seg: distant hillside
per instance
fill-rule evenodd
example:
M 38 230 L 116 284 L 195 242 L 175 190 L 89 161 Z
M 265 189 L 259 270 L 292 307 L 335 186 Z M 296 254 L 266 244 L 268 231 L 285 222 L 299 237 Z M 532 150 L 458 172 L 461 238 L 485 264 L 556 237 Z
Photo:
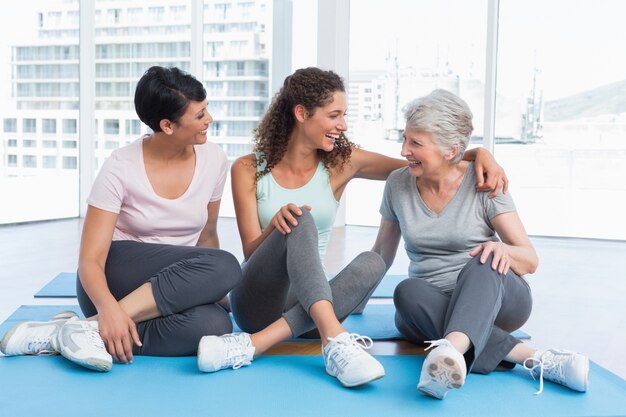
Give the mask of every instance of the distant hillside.
M 586 117 L 593 117 L 606 114 L 626 113 L 626 80 L 603 86 L 578 94 L 545 103 L 544 116 L 544 121 L 555 121 L 574 120 Z

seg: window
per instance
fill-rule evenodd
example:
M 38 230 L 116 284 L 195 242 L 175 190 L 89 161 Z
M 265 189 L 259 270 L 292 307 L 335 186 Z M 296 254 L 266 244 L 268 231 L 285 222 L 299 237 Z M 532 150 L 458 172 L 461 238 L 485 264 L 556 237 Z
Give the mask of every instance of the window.
M 119 134 L 119 120 L 115 119 L 105 119 L 104 122 L 104 133 L 107 134 L 112 134 L 116 135 Z
M 425 95 L 438 88 L 446 89 L 461 96 L 473 110 L 476 141 L 482 141 L 484 97 L 484 74 L 486 27 L 486 2 L 481 0 L 447 0 L 434 2 L 426 0 L 390 0 L 383 2 L 366 2 L 352 1 L 350 5 L 350 48 L 349 101 L 349 137 L 358 139 L 358 144 L 369 150 L 400 158 L 401 133 L 404 128 L 403 106 L 412 99 Z M 377 226 L 380 220 L 378 209 L 385 183 L 356 179 L 350 183 L 347 190 L 346 223 Z M 377 30 L 372 30 L 371 21 L 377 21 Z M 374 101 L 374 91 L 382 97 Z
M 36 133 L 36 119 L 32 118 L 26 118 L 22 120 L 23 124 L 23 133 Z
M 138 120 L 126 120 L 126 129 L 125 131 L 126 135 L 131 135 L 136 136 L 140 135 L 141 131 L 141 122 Z
M 24 168 L 36 168 L 37 166 L 37 157 L 34 155 L 24 155 L 22 159 Z
M 17 167 L 17 155 L 12 154 L 8 154 L 10 155 L 7 155 L 7 166 L 10 167 Z
M 37 144 L 36 140 L 28 139 L 24 139 L 22 145 L 25 148 L 34 148 L 38 145 Z
M 43 168 L 50 169 L 56 169 L 56 157 L 54 156 L 45 156 L 44 154 L 42 161 Z
M 43 119 L 42 122 L 42 129 L 43 133 L 50 134 L 54 134 L 57 132 L 56 127 L 56 119 Z
M 561 1 L 545 2 L 531 0 L 521 3 L 510 0 L 501 0 L 498 60 L 495 157 L 507 170 L 517 208 L 529 234 L 539 235 L 626 239 L 626 228 L 614 226 L 621 224 L 626 201 L 626 113 L 622 103 L 626 102 L 626 59 L 622 47 L 626 42 L 626 34 L 621 27 L 622 18 L 626 13 L 626 3 L 613 0 L 565 2 Z M 601 209 L 601 215 L 589 215 Z M 554 22 L 559 22 L 556 33 Z M 608 64 L 598 66 L 598 61 Z
M 62 159 L 63 169 L 69 169 L 76 170 L 77 168 L 77 157 L 65 156 Z
M 76 149 L 77 147 L 77 142 L 74 140 L 63 140 L 62 143 L 62 148 L 67 149 Z
M 7 146 L 10 147 L 17 147 L 17 139 L 8 139 L 7 142 Z
M 75 119 L 63 119 L 62 124 L 63 122 L 63 128 L 62 132 L 65 134 L 73 134 L 77 133 L 77 120 Z
M 17 131 L 17 119 L 15 118 L 5 118 L 4 121 L 4 132 L 7 133 L 16 133 Z
M 48 148 L 46 149 L 52 148 L 56 148 L 57 146 L 57 141 L 55 140 L 43 140 L 42 143 L 43 148 Z

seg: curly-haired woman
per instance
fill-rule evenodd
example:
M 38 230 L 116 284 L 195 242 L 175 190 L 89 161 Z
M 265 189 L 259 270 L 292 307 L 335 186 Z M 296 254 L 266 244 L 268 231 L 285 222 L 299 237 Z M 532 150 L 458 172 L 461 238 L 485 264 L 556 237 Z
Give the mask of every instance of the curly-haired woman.
M 384 275 L 385 263 L 377 253 L 369 252 L 361 253 L 331 280 L 327 280 L 322 261 L 340 199 L 349 181 L 354 178 L 385 180 L 393 170 L 406 165 L 405 161 L 362 150 L 346 139 L 346 96 L 343 81 L 336 73 L 315 68 L 299 69 L 287 78 L 255 132 L 255 153 L 238 158 L 232 167 L 232 186 L 237 220 L 245 258 L 242 283 L 231 292 L 232 311 L 238 324 L 246 333 L 204 337 L 199 345 L 198 362 L 201 370 L 207 372 L 250 364 L 253 359 L 278 342 L 317 329 L 322 343 L 322 351 L 327 372 L 348 387 L 361 385 L 384 376 L 383 366 L 365 351 L 372 345 L 371 338 L 347 332 L 340 322 L 367 300 Z M 502 171 L 487 151 L 476 161 L 490 174 L 489 183 L 492 190 L 504 177 Z

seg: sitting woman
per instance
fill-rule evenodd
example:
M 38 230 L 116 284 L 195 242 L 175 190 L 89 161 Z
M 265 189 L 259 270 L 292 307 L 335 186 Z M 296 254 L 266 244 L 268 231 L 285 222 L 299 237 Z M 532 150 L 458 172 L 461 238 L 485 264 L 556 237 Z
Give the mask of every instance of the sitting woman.
M 146 71 L 137 84 L 135 95 L 135 107 L 139 117 L 153 132 L 113 152 L 103 165 L 89 195 L 80 248 L 77 289 L 78 301 L 87 320 L 78 320 L 73 313 L 60 313 L 47 322 L 24 322 L 13 327 L 0 342 L 0 350 L 8 355 L 59 353 L 74 362 L 93 370 L 109 371 L 114 358 L 119 363 L 130 363 L 135 355 L 178 356 L 195 354 L 200 337 L 209 334 L 219 335 L 233 331 L 229 315 L 219 303 L 241 279 L 241 269 L 235 257 L 220 249 L 216 226 L 228 165 L 226 155 L 219 146 L 207 140 L 207 130 L 213 119 L 207 110 L 206 92 L 201 82 L 179 69 L 154 66 Z
M 237 220 L 245 258 L 242 283 L 230 294 L 234 319 L 245 333 L 217 337 L 205 336 L 199 345 L 198 358 L 200 370 L 207 372 L 250 364 L 252 360 L 275 344 L 285 339 L 304 335 L 313 330 L 320 337 L 326 372 L 348 387 L 361 385 L 385 376 L 383 366 L 365 351 L 372 343 L 369 337 L 350 333 L 340 322 L 366 302 L 383 276 L 386 267 L 380 256 L 369 251 L 360 254 L 329 282 L 326 277 L 322 262 L 340 199 L 348 183 L 354 178 L 384 180 L 393 170 L 406 165 L 406 161 L 359 149 L 343 135 L 347 128 L 345 117 L 347 103 L 343 81 L 336 73 L 316 68 L 299 69 L 287 78 L 255 132 L 255 153 L 239 158 L 232 166 L 232 186 Z M 499 167 L 486 152 L 476 164 L 483 166 L 497 184 L 501 176 Z
M 464 101 L 446 90 L 436 90 L 427 96 L 411 102 L 405 109 L 406 124 L 402 154 L 410 166 L 395 170 L 388 178 L 380 210 L 382 218 L 378 236 L 373 250 L 381 255 L 389 269 L 393 261 L 402 235 L 410 262 L 409 278 L 399 284 L 395 291 L 396 325 L 406 338 L 416 343 L 430 343 L 430 351 L 423 364 L 418 389 L 428 395 L 442 400 L 450 388 L 461 388 L 468 372 L 489 373 L 501 365 L 511 368 L 516 364 L 522 364 L 540 379 L 539 394 L 543 388 L 543 378 L 581 392 L 586 391 L 588 383 L 588 358 L 580 354 L 559 350 L 535 350 L 509 334 L 525 323 L 531 313 L 532 301 L 530 287 L 521 276 L 534 272 L 539 261 L 517 213 L 511 195 L 502 193 L 491 199 L 484 194 L 475 192 L 474 163 L 461 160 L 472 132 L 472 114 Z

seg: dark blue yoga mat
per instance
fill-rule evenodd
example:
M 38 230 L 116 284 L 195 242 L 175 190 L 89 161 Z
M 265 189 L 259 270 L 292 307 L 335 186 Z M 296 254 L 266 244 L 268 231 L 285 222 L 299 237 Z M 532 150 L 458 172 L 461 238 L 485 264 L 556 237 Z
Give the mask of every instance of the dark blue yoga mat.
M 39 291 L 33 296 L 37 298 L 76 298 L 76 282 L 77 276 L 75 272 L 61 272 L 55 277 Z
M 385 368 L 387 376 L 375 382 L 356 389 L 343 388 L 336 379 L 325 374 L 321 356 L 261 356 L 249 366 L 236 370 L 224 370 L 210 375 L 198 372 L 195 357 L 172 358 L 137 357 L 131 365 L 115 365 L 110 373 L 95 373 L 76 366 L 59 356 L 51 357 L 0 357 L 0 408 L 3 416 L 44 416 L 48 417 L 99 416 L 256 416 L 383 416 L 387 417 L 402 416 L 531 416 L 538 417 L 561 416 L 626 416 L 626 381 L 595 364 L 591 365 L 590 388 L 586 394 L 577 393 L 547 381 L 542 396 L 533 396 L 538 384 L 520 367 L 510 372 L 498 372 L 487 375 L 469 375 L 463 388 L 450 394 L 443 402 L 419 394 L 415 387 L 423 360 L 422 356 L 377 356 Z

